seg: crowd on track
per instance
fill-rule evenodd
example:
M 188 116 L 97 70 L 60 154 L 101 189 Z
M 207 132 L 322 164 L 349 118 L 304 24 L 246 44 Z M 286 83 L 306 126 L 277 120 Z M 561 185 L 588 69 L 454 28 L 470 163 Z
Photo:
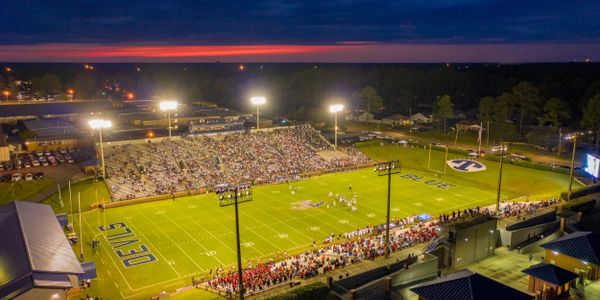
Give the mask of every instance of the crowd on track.
M 556 197 L 548 200 L 531 202 L 527 201 L 521 202 L 517 202 L 501 203 L 499 208 L 501 208 L 499 214 L 501 218 L 515 217 L 520 218 L 524 218 L 528 215 L 534 214 L 539 209 L 552 206 L 558 203 Z M 495 206 L 491 206 L 482 208 L 478 206 L 476 208 L 454 211 L 447 214 L 441 214 L 438 219 L 439 222 L 448 222 L 474 216 L 481 215 L 492 217 L 496 216 L 497 214 Z
M 310 251 L 291 257 L 286 257 L 281 261 L 274 260 L 264 263 L 259 263 L 254 267 L 249 267 L 243 270 L 243 281 L 246 294 L 253 294 L 277 285 L 289 282 L 295 279 L 305 279 L 335 270 L 361 261 L 374 259 L 385 254 L 385 239 L 384 226 L 372 227 L 356 230 L 354 239 L 335 241 L 335 237 L 328 237 L 329 245 L 323 248 Z M 420 222 L 402 228 L 399 220 L 390 226 L 390 251 L 395 252 L 419 243 L 430 241 L 438 235 L 437 226 L 432 222 L 428 223 Z M 238 293 L 238 272 L 234 269 L 225 270 L 221 267 L 211 273 L 211 278 L 206 284 L 212 288 L 218 289 L 231 293 Z
M 310 126 L 303 125 L 249 133 L 235 133 L 220 135 L 190 137 L 114 145 L 105 148 L 105 159 L 107 166 L 108 183 L 114 200 L 120 200 L 187 191 L 199 190 L 204 187 L 211 187 L 221 184 L 254 184 L 283 182 L 299 179 L 301 174 L 316 172 L 333 171 L 343 168 L 358 166 L 368 162 L 370 158 L 353 148 L 340 148 L 341 153 L 328 157 L 318 154 L 324 151 L 333 150 L 332 146 L 320 133 Z
M 282 259 L 276 258 L 264 263 L 259 260 L 254 267 L 249 260 L 247 268 L 243 270 L 243 283 L 246 294 L 254 294 L 281 284 L 291 282 L 296 279 L 305 279 L 342 268 L 347 265 L 369 260 L 385 254 L 385 224 L 377 226 L 371 226 L 343 234 L 336 235 L 332 234 L 325 239 L 326 246 L 294 256 L 288 258 L 287 251 Z M 439 235 L 439 224 L 478 215 L 496 216 L 494 206 L 482 208 L 477 207 L 447 214 L 441 214 L 438 220 L 425 222 L 417 217 L 394 218 L 390 224 L 390 252 L 399 251 L 417 244 L 431 241 Z M 239 289 L 237 272 L 233 266 L 227 270 L 222 267 L 210 271 L 210 278 L 206 283 L 209 287 L 227 292 L 231 294 L 237 294 Z M 556 198 L 545 201 L 503 203 L 500 208 L 502 218 L 516 216 L 521 216 L 534 213 L 539 209 L 551 206 L 557 203 Z

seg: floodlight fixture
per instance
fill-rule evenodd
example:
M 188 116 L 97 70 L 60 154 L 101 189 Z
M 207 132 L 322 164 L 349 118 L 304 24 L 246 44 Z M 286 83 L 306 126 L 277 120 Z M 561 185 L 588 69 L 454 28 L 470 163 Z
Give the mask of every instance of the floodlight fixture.
M 332 113 L 336 113 L 342 111 L 344 109 L 344 105 L 340 104 L 334 104 L 336 105 L 332 105 L 329 107 L 329 111 Z
M 161 101 L 159 104 L 160 109 L 164 111 L 174 110 L 177 108 L 178 104 L 178 102 L 174 100 L 170 100 L 166 101 Z
M 108 128 L 112 127 L 112 123 L 110 120 L 98 119 L 93 119 L 88 122 L 89 126 L 93 129 L 99 129 Z

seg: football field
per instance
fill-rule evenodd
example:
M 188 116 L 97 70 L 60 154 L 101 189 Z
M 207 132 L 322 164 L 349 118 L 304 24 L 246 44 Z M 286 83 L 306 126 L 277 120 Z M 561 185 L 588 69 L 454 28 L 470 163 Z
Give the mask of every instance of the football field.
M 226 268 L 232 268 L 236 260 L 234 206 L 219 207 L 216 194 L 186 197 L 108 209 L 102 212 L 96 210 L 83 213 L 83 235 L 86 261 L 93 260 L 97 263 L 98 277 L 90 290 L 91 294 L 103 297 L 137 299 L 190 284 L 193 276 L 198 279 L 207 276 L 210 270 L 222 265 Z M 328 174 L 297 182 L 253 187 L 253 201 L 239 204 L 242 260 L 245 267 L 249 260 L 254 266 L 259 260 L 281 257 L 286 253 L 293 254 L 311 248 L 314 240 L 319 246 L 328 235 L 348 232 L 368 225 L 385 223 L 387 178 L 378 176 L 371 168 L 349 172 Z M 392 217 L 405 217 L 426 212 L 435 217 L 441 213 L 495 203 L 498 171 L 496 162 L 485 162 L 488 170 L 474 173 L 461 173 L 449 170 L 447 174 L 440 177 L 426 170 L 427 150 L 413 149 L 369 143 L 362 146 L 361 150 L 377 159 L 399 159 L 404 163 L 401 174 L 393 175 L 391 200 Z M 566 189 L 568 179 L 565 175 L 506 165 L 503 195 L 505 199 L 527 196 L 532 198 L 556 196 Z M 335 207 L 329 193 L 351 196 L 356 192 L 357 212 L 338 202 Z M 432 155 L 432 167 L 443 168 L 443 154 L 435 151 Z M 90 246 L 92 237 L 100 241 L 100 246 L 94 251 Z

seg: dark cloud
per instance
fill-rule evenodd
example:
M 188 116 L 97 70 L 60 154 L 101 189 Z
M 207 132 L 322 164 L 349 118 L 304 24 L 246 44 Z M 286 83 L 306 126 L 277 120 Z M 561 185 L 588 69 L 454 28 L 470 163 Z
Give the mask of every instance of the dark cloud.
M 526 43 L 539 42 L 594 43 L 600 41 L 600 1 L 568 1 L 562 0 L 530 1 L 526 0 L 470 1 L 414 0 L 406 1 L 371 1 L 353 0 L 297 1 L 272 0 L 266 1 L 166 1 L 108 0 L 56 1 L 0 0 L 0 44 L 77 43 L 132 44 L 330 44 L 345 41 L 362 41 L 388 43 Z

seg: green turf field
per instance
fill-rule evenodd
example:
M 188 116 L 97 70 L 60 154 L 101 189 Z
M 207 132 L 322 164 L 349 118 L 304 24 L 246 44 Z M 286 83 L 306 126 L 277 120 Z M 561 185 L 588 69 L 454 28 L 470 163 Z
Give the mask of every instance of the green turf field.
M 95 260 L 98 267 L 99 280 L 94 280 L 90 295 L 113 299 L 118 298 L 138 299 L 156 294 L 163 290 L 172 291 L 181 286 L 190 284 L 192 276 L 200 278 L 219 265 L 233 266 L 236 254 L 233 207 L 220 208 L 214 193 L 108 209 L 103 213 L 96 210 L 84 212 L 83 224 L 86 260 Z M 367 225 L 383 223 L 385 218 L 387 178 L 378 176 L 371 168 L 357 171 L 324 175 L 293 183 L 254 187 L 254 201 L 240 204 L 240 218 L 243 264 L 251 258 L 253 265 L 260 256 L 262 261 L 287 251 L 291 254 L 310 248 L 313 241 L 321 242 L 330 233 L 344 233 Z M 426 169 L 428 150 L 381 146 L 377 141 L 358 145 L 360 149 L 376 159 L 400 159 L 403 164 L 402 173 L 393 177 L 392 184 L 392 216 L 404 217 L 426 212 L 436 217 L 439 213 L 495 203 L 499 164 L 485 161 L 488 170 L 474 173 L 461 173 L 450 170 L 439 178 Z M 567 187 L 567 179 L 564 175 L 505 165 L 503 199 L 527 196 L 532 198 L 556 196 Z M 358 195 L 358 211 L 354 212 L 344 206 L 333 207 L 329 192 L 350 195 L 349 183 Z M 432 155 L 432 168 L 444 168 L 443 153 L 434 151 Z M 101 245 L 95 253 L 89 245 L 92 236 L 100 240 Z M 311 207 L 307 204 L 321 201 L 331 206 Z M 98 227 L 117 223 L 112 230 L 100 231 Z M 130 251 L 139 252 L 145 250 L 142 254 L 126 256 Z M 87 198 L 86 203 L 95 202 Z M 79 246 L 74 249 L 79 254 Z

